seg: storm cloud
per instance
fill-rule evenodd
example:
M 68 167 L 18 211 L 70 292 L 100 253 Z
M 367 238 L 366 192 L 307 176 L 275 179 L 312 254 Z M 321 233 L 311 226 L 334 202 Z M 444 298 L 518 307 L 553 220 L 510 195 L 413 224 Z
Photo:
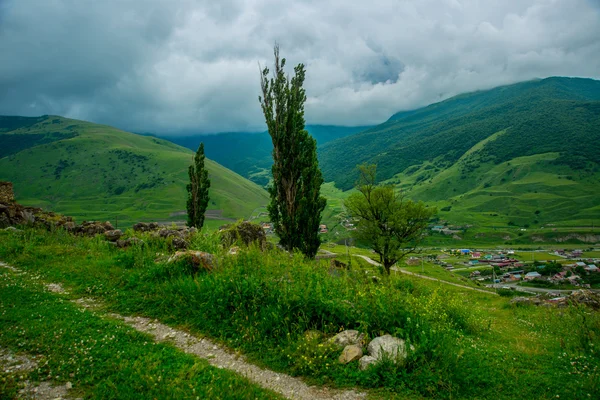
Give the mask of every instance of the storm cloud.
M 0 114 L 21 115 L 55 114 L 107 124 L 139 132 L 173 133 L 262 130 L 264 125 L 259 104 L 259 65 L 271 66 L 273 43 L 278 42 L 289 64 L 306 63 L 307 88 L 306 120 L 312 124 L 363 125 L 381 123 L 397 111 L 416 108 L 461 93 L 529 79 L 558 75 L 600 78 L 600 4 L 599 0 L 372 0 L 368 2 L 327 1 L 235 0 L 208 1 L 176 0 L 103 0 L 0 0 Z

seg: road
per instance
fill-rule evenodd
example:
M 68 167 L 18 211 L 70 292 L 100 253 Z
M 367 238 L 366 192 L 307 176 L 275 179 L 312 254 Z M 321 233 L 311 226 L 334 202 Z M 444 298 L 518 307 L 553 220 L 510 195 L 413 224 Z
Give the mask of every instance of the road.
M 397 267 L 392 267 L 391 270 L 405 274 L 414 276 L 419 278 L 424 279 L 435 281 L 469 290 L 471 290 L 488 294 L 497 295 L 497 293 L 486 290 L 475 288 L 446 281 L 414 273 L 407 271 Z M 366 256 L 360 255 L 354 255 L 362 258 L 366 261 L 371 265 L 380 266 L 381 264 L 377 262 Z

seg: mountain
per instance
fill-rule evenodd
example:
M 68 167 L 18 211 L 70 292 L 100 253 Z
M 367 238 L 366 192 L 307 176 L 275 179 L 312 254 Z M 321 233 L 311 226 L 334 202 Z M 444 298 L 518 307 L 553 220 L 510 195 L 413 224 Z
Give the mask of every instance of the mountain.
M 272 144 L 270 135 L 266 132 L 244 132 L 222 133 L 206 135 L 178 136 L 166 136 L 162 138 L 196 151 L 200 142 L 204 142 L 206 155 L 217 162 L 262 186 L 266 185 L 270 179 L 272 160 Z M 323 125 L 307 125 L 306 130 L 317 140 L 317 144 L 320 145 L 336 139 L 348 136 L 369 128 L 369 126 L 350 127 Z
M 460 95 L 420 109 L 397 113 L 384 123 L 360 133 L 329 142 L 320 148 L 320 162 L 326 180 L 345 190 L 352 188 L 357 178 L 355 166 L 362 163 L 377 163 L 379 179 L 403 189 L 410 197 L 434 203 L 442 208 L 441 216 L 464 222 L 483 221 L 490 226 L 510 223 L 524 225 L 560 222 L 575 224 L 592 222 L 600 216 L 597 199 L 600 195 L 599 167 L 600 141 L 600 80 L 552 77 Z
M 0 180 L 13 181 L 17 198 L 22 204 L 39 206 L 82 219 L 117 219 L 125 225 L 142 220 L 160 220 L 165 221 L 185 219 L 186 185 L 188 181 L 187 170 L 194 152 L 162 139 L 129 133 L 107 126 L 55 116 L 29 117 L 0 116 Z M 255 209 L 266 205 L 269 196 L 261 187 L 207 158 L 206 163 L 211 181 L 208 221 L 213 225 L 222 224 L 218 219 L 236 219 L 250 216 Z

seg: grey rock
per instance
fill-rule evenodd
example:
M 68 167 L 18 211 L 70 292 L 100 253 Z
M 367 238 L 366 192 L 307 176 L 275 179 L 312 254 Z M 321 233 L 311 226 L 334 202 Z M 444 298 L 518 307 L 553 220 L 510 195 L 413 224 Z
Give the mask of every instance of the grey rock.
M 328 340 L 341 348 L 343 348 L 349 345 L 362 345 L 363 341 L 364 341 L 365 335 L 355 330 L 344 330 Z
M 364 370 L 368 368 L 371 365 L 375 364 L 377 361 L 377 359 L 371 356 L 367 355 L 365 355 L 359 359 L 359 368 L 360 370 Z
M 386 335 L 375 338 L 368 344 L 368 354 L 378 360 L 380 360 L 385 357 L 395 361 L 404 360 L 407 356 L 405 341 L 401 339 L 393 337 L 390 335 Z
M 107 240 L 111 242 L 115 242 L 120 239 L 123 234 L 124 233 L 120 230 L 109 230 L 105 232 L 104 235 L 106 239 Z

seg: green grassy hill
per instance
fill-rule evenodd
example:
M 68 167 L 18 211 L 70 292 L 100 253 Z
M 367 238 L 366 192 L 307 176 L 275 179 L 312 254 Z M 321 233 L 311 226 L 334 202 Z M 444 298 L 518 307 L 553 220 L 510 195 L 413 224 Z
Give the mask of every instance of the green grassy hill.
M 396 114 L 385 123 L 369 130 L 325 144 L 320 150 L 321 162 L 326 180 L 345 190 L 351 188 L 356 180 L 355 165 L 365 162 L 378 163 L 378 178 L 403 190 L 409 197 L 439 206 L 441 220 L 454 224 L 474 224 L 477 230 L 525 227 L 552 230 L 548 226 L 588 227 L 600 221 L 600 166 L 597 156 L 600 152 L 600 81 L 587 79 L 549 78 L 462 95 L 418 110 Z
M 82 219 L 117 219 L 125 225 L 142 220 L 156 220 L 165 221 L 185 219 L 186 184 L 188 180 L 187 169 L 192 159 L 192 151 L 161 139 L 137 135 L 106 126 L 54 116 L 44 116 L 35 118 L 15 117 L 0 117 L 0 179 L 14 182 L 16 198 L 23 204 L 39 206 Z M 235 219 L 250 216 L 254 209 L 266 205 L 269 196 L 262 188 L 211 160 L 206 161 L 211 182 L 209 213 L 210 217 Z M 209 225 L 221 225 L 223 220 L 208 219 Z
M 268 185 L 271 175 L 272 157 L 271 153 L 273 146 L 268 132 L 233 132 L 208 135 L 176 136 L 166 136 L 162 138 L 196 151 L 201 141 L 205 144 L 205 151 L 207 156 L 226 167 L 262 186 Z M 369 128 L 368 126 L 349 127 L 324 125 L 307 125 L 306 130 L 317 140 L 317 144 L 321 145 L 336 139 L 348 136 Z
M 600 81 L 572 78 L 548 78 L 461 95 L 414 111 L 398 113 L 385 123 L 360 133 L 327 143 L 320 148 L 320 161 L 327 181 L 335 181 L 337 186 L 345 190 L 352 187 L 357 176 L 354 170 L 357 164 L 368 162 L 377 162 L 380 179 L 385 180 L 416 165 L 431 161 L 438 170 L 450 167 L 475 145 L 502 130 L 506 130 L 505 134 L 487 143 L 480 151 L 483 161 L 500 163 L 516 157 L 552 152 L 560 153 L 557 163 L 579 169 L 596 167 L 597 155 L 600 151 Z

